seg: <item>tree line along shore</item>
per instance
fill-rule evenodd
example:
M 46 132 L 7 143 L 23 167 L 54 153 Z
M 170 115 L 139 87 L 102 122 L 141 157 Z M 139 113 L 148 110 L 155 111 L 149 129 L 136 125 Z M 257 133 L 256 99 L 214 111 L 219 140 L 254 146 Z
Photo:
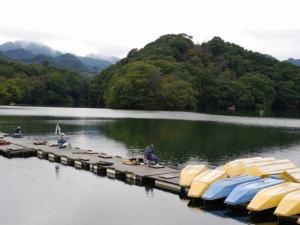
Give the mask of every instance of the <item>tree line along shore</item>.
M 183 34 L 167 34 L 148 44 L 143 49 L 132 49 L 125 58 L 110 66 L 99 74 L 93 77 L 69 70 L 53 67 L 46 63 L 38 64 L 23 64 L 0 56 L 0 105 L 13 104 L 82 107 L 103 107 L 123 109 L 164 110 L 175 110 L 194 111 L 211 108 L 216 109 L 265 109 L 274 108 L 287 109 L 299 109 L 300 87 L 300 68 L 287 62 L 281 62 L 272 57 L 259 53 L 247 50 L 235 44 L 223 41 L 220 37 L 216 37 L 209 41 L 201 44 L 195 44 L 190 36 Z

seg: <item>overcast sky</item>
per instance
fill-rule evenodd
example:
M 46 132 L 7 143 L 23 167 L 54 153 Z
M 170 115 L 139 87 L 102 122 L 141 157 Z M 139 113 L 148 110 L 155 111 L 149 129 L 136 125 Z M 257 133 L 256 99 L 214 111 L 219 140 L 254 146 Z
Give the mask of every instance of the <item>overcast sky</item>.
M 0 43 L 17 40 L 25 40 L 43 43 L 51 47 L 62 51 L 75 53 L 79 55 L 94 53 L 106 56 L 113 56 L 124 57 L 131 48 L 139 48 L 165 34 L 170 33 L 187 33 L 193 37 L 194 42 L 201 43 L 210 39 L 215 36 L 220 36 L 225 40 L 239 44 L 248 49 L 272 55 L 280 59 L 285 59 L 291 57 L 300 58 L 300 0 L 295 0 L 2 0 L 0 18 Z

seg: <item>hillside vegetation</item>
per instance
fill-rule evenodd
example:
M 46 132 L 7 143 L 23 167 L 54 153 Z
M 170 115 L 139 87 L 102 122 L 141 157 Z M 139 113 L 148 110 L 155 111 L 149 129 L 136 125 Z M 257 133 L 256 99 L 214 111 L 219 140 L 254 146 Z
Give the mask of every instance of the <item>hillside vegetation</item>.
M 139 50 L 135 49 L 131 50 L 125 58 L 115 64 L 110 66 L 92 79 L 77 72 L 72 72 L 71 70 L 54 67 L 49 63 L 42 62 L 43 58 L 38 59 L 40 64 L 25 64 L 8 60 L 5 55 L 0 53 L 0 104 L 8 104 L 13 103 L 34 105 L 83 106 L 104 107 L 126 109 L 167 110 L 182 110 L 191 111 L 212 108 L 212 109 L 234 107 L 240 109 L 290 108 L 299 109 L 300 91 L 300 68 L 287 62 L 281 62 L 271 57 L 258 53 L 246 50 L 239 46 L 231 43 L 225 42 L 220 38 L 216 37 L 206 43 L 194 44 L 191 37 L 185 34 L 171 34 L 163 36 Z M 11 55 L 25 55 L 25 51 L 10 51 Z M 72 54 L 62 60 L 69 63 L 72 59 Z M 60 57 L 65 56 L 55 52 Z
M 93 106 L 128 109 L 173 110 L 198 110 L 206 108 L 225 108 L 230 107 L 255 109 L 270 108 L 299 108 L 300 88 L 300 68 L 287 62 L 282 62 L 262 54 L 246 50 L 239 46 L 231 43 L 225 42 L 220 38 L 216 37 L 209 41 L 200 45 L 193 43 L 192 38 L 185 34 L 171 35 L 163 36 L 139 50 L 135 48 L 129 52 L 126 58 L 109 67 L 94 78 L 91 84 Z
M 14 103 L 30 105 L 43 105 L 66 106 L 87 106 L 88 92 L 88 79 L 78 73 L 63 69 L 59 69 L 54 67 L 50 67 L 46 65 L 29 65 L 8 61 L 0 57 L 0 104 L 10 104 Z

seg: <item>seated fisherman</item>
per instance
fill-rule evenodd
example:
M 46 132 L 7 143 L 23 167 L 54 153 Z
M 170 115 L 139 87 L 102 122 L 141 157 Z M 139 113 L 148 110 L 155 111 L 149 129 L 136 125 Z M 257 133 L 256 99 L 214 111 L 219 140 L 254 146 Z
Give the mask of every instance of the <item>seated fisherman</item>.
M 19 126 L 15 128 L 12 133 L 11 136 L 15 138 L 21 138 L 22 136 L 22 132 L 20 126 Z
M 67 140 L 66 137 L 64 133 L 61 133 L 60 137 L 58 141 L 58 145 L 61 147 L 63 147 L 66 142 L 67 144 Z
M 158 162 L 157 157 L 153 154 L 154 150 L 154 146 L 152 143 L 150 147 L 149 144 L 147 147 L 146 145 L 145 152 L 145 157 L 146 161 L 150 162 L 154 162 L 156 165 Z
M 13 132 L 15 134 L 22 134 L 20 126 L 19 126 L 15 128 Z

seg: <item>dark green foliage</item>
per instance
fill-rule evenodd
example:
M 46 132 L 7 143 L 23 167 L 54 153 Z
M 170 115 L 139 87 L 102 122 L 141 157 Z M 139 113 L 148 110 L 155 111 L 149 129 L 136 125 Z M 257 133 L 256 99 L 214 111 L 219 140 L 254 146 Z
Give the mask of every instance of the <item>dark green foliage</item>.
M 265 55 L 247 50 L 237 45 L 225 42 L 221 38 L 216 37 L 209 41 L 200 45 L 194 44 L 189 36 L 185 34 L 177 35 L 166 35 L 138 50 L 134 49 L 129 52 L 127 57 L 105 70 L 94 79 L 91 86 L 92 96 L 92 102 L 93 106 L 133 109 L 157 109 L 180 110 L 191 110 L 207 108 L 226 108 L 234 105 L 237 108 L 268 108 L 272 107 L 285 108 L 300 108 L 300 68 L 286 62 L 282 62 Z
M 88 80 L 80 74 L 66 70 L 49 67 L 46 65 L 27 65 L 0 59 L 0 104 L 7 104 L 14 103 L 21 104 L 44 105 L 67 106 L 87 106 Z

